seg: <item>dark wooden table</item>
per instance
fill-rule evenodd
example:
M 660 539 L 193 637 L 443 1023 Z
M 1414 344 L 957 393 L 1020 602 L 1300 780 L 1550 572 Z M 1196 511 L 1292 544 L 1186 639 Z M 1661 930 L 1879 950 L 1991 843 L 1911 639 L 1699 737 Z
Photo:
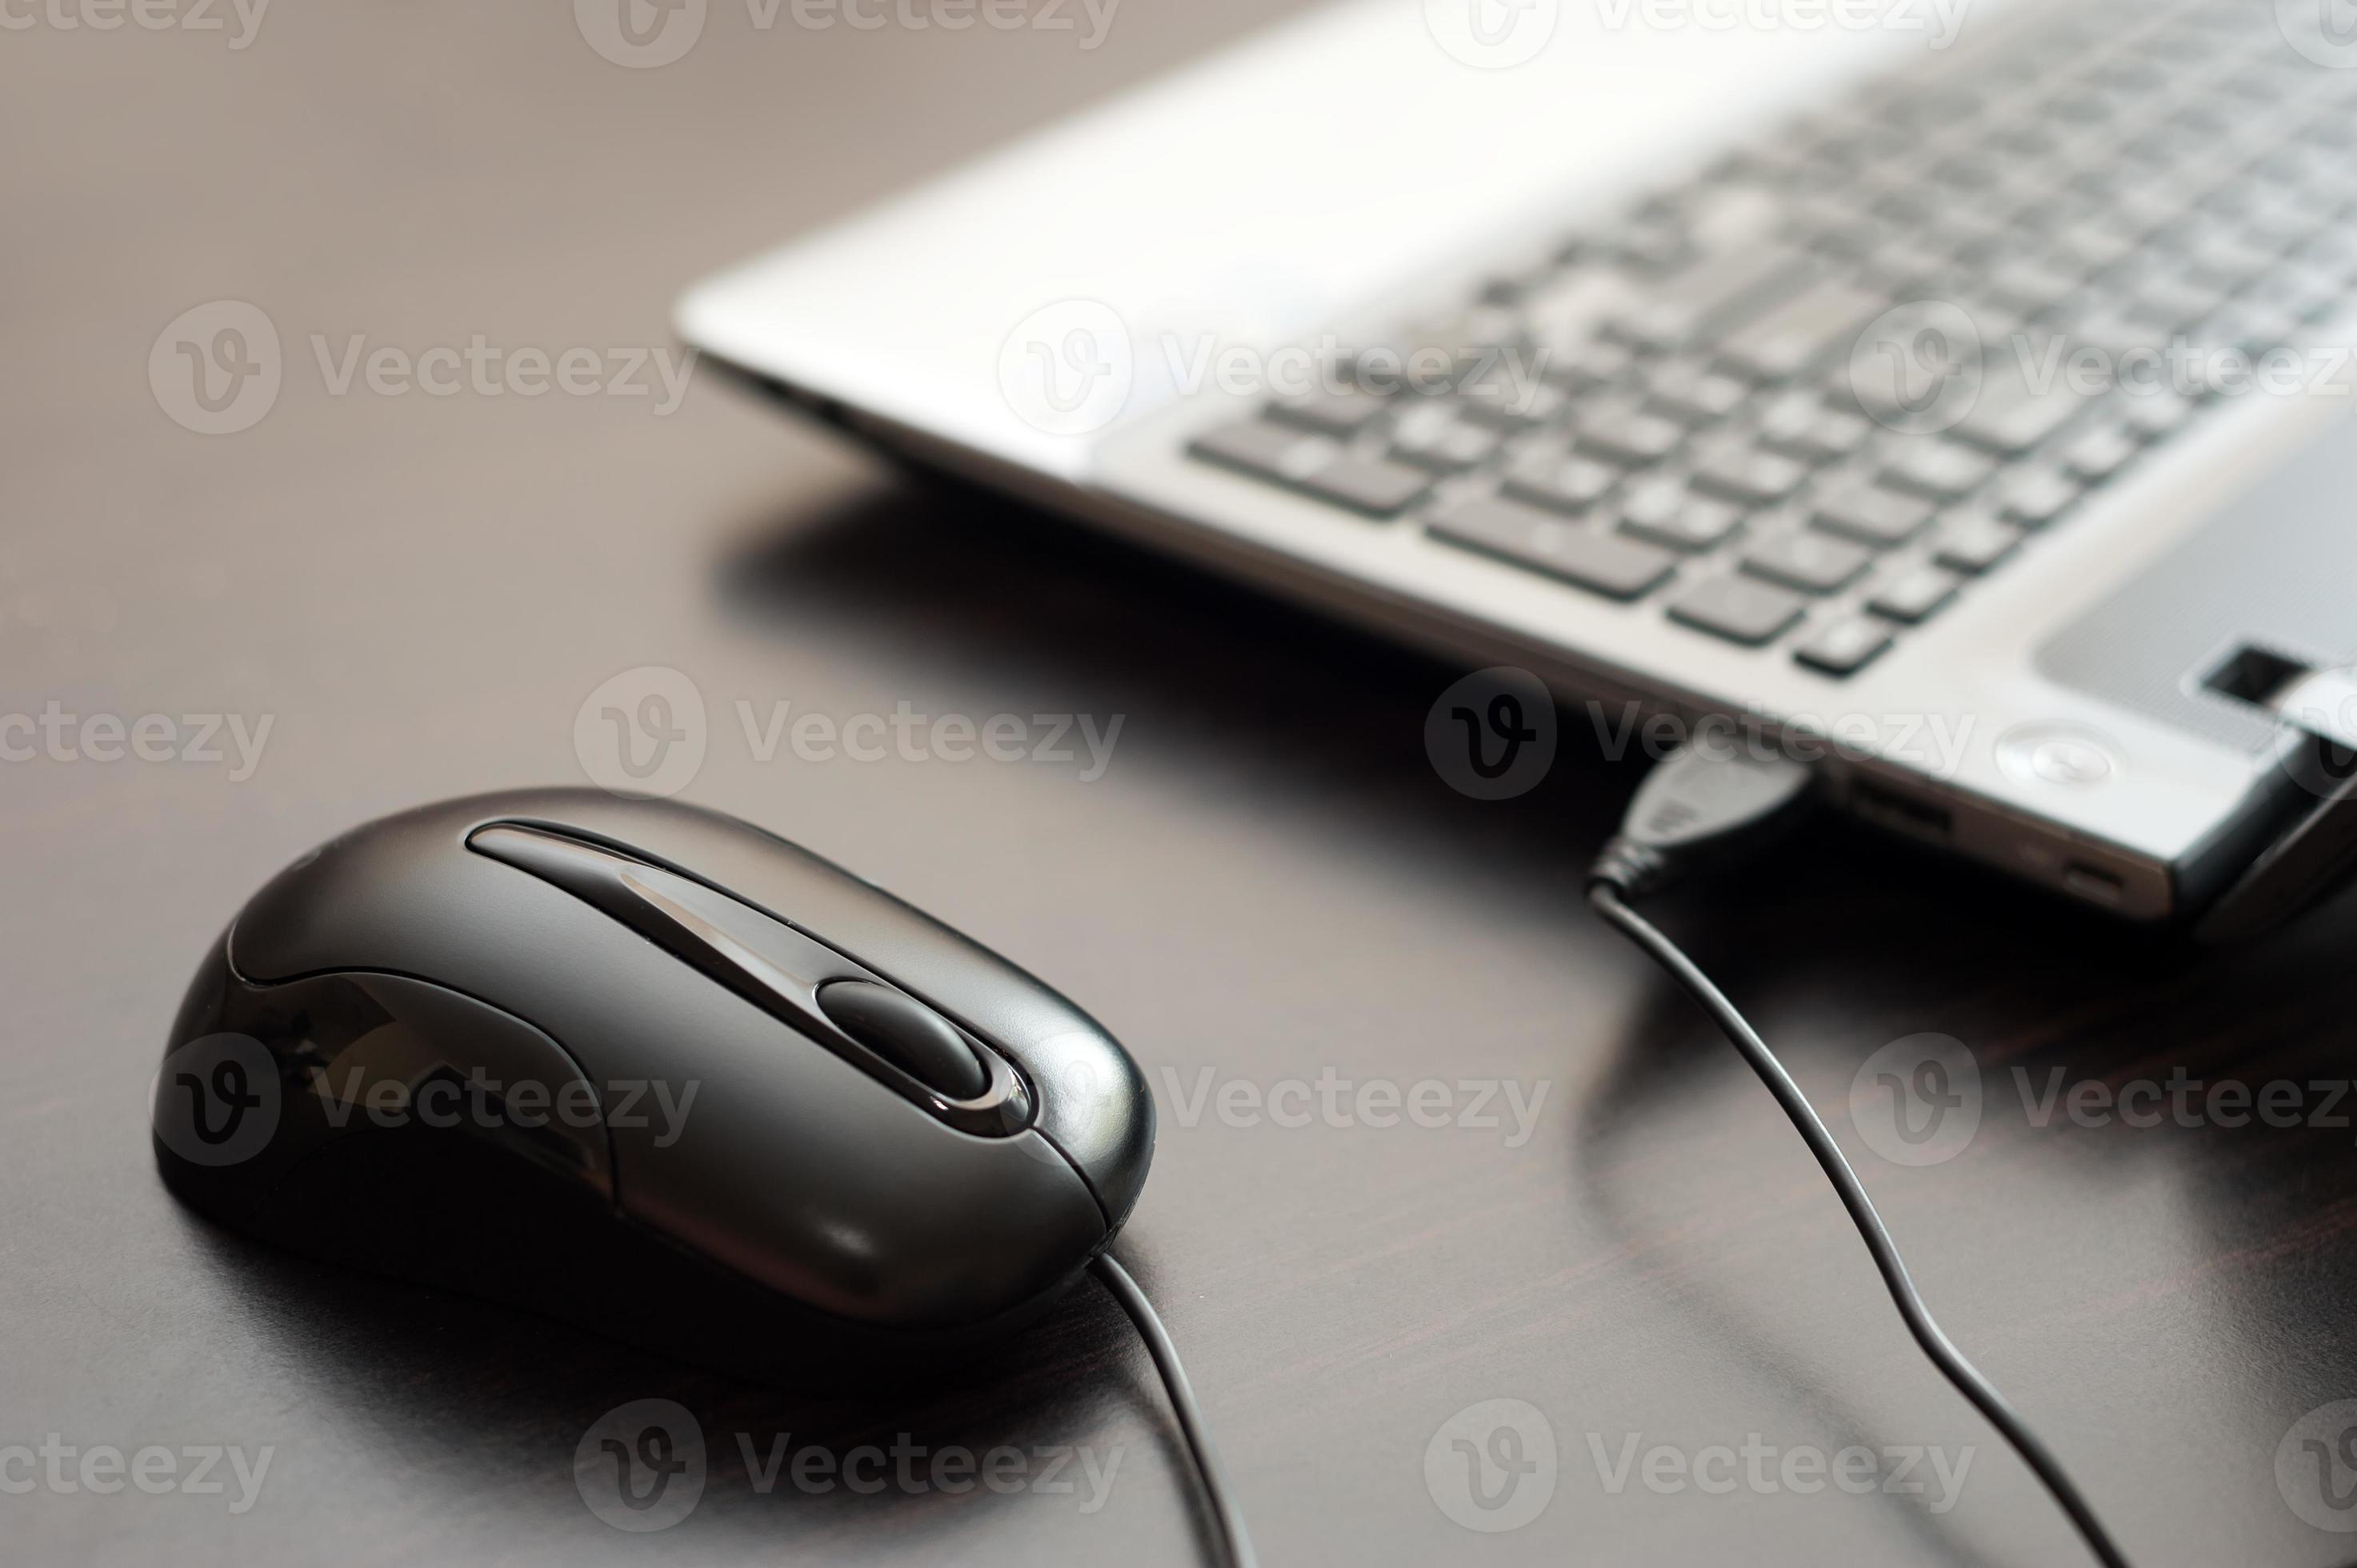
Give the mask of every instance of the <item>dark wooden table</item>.
M 1455 672 L 1000 502 L 900 478 L 699 371 L 673 413 L 647 398 L 332 390 L 351 349 L 667 349 L 667 303 L 689 279 L 1237 33 L 1263 0 L 1129 1 L 1100 49 L 1042 32 L 756 29 L 721 0 L 689 59 L 637 71 L 598 59 L 561 5 L 282 4 L 257 31 L 60 27 L 48 10 L 0 38 L 8 373 L 0 382 L 0 714 L 113 716 L 172 760 L 115 759 L 106 723 L 0 767 L 7 897 L 0 902 L 0 1445 L 169 1449 L 162 1495 L 85 1487 L 79 1459 L 0 1455 L 0 1554 L 14 1562 L 1203 1562 L 1207 1541 L 1159 1390 L 1125 1321 L 1092 1283 L 1039 1330 L 924 1398 L 817 1402 L 687 1369 L 532 1319 L 264 1252 L 193 1219 L 157 1184 L 147 1150 L 145 1090 L 181 987 L 223 918 L 279 865 L 347 824 L 428 798 L 580 776 L 574 716 L 600 682 L 646 664 L 687 672 L 710 707 L 709 754 L 685 798 L 744 814 L 856 867 L 1051 979 L 1126 1039 L 1163 1100 L 1158 1167 L 1123 1246 L 1184 1348 L 1269 1563 L 2078 1563 L 2078 1547 L 2022 1467 L 1919 1359 L 1802 1144 L 1710 1027 L 1581 905 L 1577 881 L 1637 773 L 1602 760 L 1579 713 L 1542 789 L 1494 806 L 1453 793 L 1425 758 L 1425 711 Z M 2257 951 L 2204 956 L 1829 826 L 1790 851 L 1661 911 L 1781 1047 L 1849 1144 L 1948 1326 L 2043 1428 L 2144 1565 L 2328 1564 L 2357 1552 L 2292 1509 L 2276 1461 L 2295 1422 L 2357 1391 L 2357 1139 L 2317 1089 L 2357 1065 L 2349 907 Z M 1112 764 L 759 759 L 737 714 L 1121 716 Z M 694 1512 L 661 1534 L 609 1529 L 576 1491 L 574 1448 L 602 1412 L 641 1397 L 677 1401 L 703 1431 L 709 1474 Z M 1967 1044 L 1987 1090 L 1979 1132 L 1957 1158 L 1910 1167 L 1876 1155 L 1846 1111 L 1854 1076 L 1885 1043 L 1926 1031 Z M 259 306 L 283 343 L 276 403 L 242 434 L 193 435 L 150 390 L 150 348 L 180 313 L 221 299 Z M 1546 1509 L 1510 1533 L 1455 1524 L 1426 1485 L 1426 1449 L 1456 1412 L 1506 1398 L 1541 1412 L 1558 1455 Z M 1332 1074 L 1351 1083 L 1491 1080 L 1545 1096 L 1533 1128 L 1249 1122 L 1217 1102 Z M 2309 1125 L 2130 1125 L 2025 1111 L 2013 1069 L 2031 1082 L 2298 1081 Z M 757 1486 L 778 1440 L 840 1456 L 860 1444 L 1019 1450 L 1021 1491 Z M 1973 1457 L 1959 1494 L 1791 1487 L 1852 1447 L 1878 1483 L 1910 1448 Z M 272 1455 L 255 1498 L 178 1490 L 207 1445 Z M 271 725 L 255 767 L 185 757 L 195 714 Z M 1106 1490 L 1041 1455 L 1060 1448 L 1118 1466 Z

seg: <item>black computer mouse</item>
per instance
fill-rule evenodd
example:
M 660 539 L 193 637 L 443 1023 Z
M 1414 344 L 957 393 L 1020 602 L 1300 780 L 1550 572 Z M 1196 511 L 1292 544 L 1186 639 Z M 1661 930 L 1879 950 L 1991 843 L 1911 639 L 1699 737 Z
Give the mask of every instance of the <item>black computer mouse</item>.
M 1135 1063 L 1100 1026 L 1036 978 L 860 878 L 745 822 L 675 803 L 552 789 L 480 796 L 414 810 L 360 827 L 297 860 L 239 911 L 192 983 L 154 1090 L 155 1147 L 164 1179 L 183 1199 L 229 1227 L 307 1254 L 524 1305 L 682 1359 L 778 1380 L 817 1384 L 929 1368 L 1038 1315 L 1113 1240 L 1138 1197 L 1152 1156 L 1153 1101 Z

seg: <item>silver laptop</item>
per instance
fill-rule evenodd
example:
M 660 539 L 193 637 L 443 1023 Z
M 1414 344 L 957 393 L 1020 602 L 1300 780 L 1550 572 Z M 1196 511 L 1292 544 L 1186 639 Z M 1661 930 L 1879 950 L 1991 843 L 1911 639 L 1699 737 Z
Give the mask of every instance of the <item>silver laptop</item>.
M 694 288 L 677 308 L 684 338 L 790 400 L 886 447 L 1161 546 L 1467 660 L 1526 667 L 1622 734 L 1626 703 L 1694 721 L 1736 718 L 1824 763 L 1830 795 L 1862 815 L 2133 918 L 2158 919 L 2207 905 L 2320 799 L 2306 749 L 2357 729 L 2344 670 L 2357 650 L 2357 7 L 2344 0 L 1357 0 L 1315 11 Z

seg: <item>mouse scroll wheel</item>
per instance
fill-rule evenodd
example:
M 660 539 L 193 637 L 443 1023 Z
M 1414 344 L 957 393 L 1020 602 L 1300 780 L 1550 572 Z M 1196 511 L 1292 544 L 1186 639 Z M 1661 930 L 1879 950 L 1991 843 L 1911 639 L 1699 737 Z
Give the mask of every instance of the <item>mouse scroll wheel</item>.
M 851 1036 L 933 1090 L 953 1100 L 972 1100 L 984 1093 L 989 1081 L 983 1066 L 958 1029 L 930 1007 L 901 992 L 865 981 L 846 980 L 830 983 L 816 991 L 815 1001 L 828 1020 Z

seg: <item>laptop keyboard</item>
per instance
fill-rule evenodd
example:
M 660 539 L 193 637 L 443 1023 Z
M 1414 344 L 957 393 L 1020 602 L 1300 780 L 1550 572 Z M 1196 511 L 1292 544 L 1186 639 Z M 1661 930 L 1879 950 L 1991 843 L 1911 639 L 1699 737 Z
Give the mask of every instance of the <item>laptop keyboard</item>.
M 1695 633 L 1752 647 L 1789 644 L 1791 657 L 1830 677 L 1855 673 L 2022 553 L 2024 544 L 2237 392 L 2233 367 L 2309 346 L 2310 331 L 2357 291 L 2357 75 L 2305 59 L 2252 0 L 2098 0 L 2064 5 L 1998 50 L 1891 81 L 1641 204 L 1619 222 L 1499 272 L 1470 299 L 1341 357 L 1335 383 L 1195 440 L 1192 456 L 1622 603 L 1646 602 Z M 1404 388 L 1410 345 L 1440 345 L 1448 374 Z M 2350 371 L 2311 355 L 2298 374 L 2349 389 Z

